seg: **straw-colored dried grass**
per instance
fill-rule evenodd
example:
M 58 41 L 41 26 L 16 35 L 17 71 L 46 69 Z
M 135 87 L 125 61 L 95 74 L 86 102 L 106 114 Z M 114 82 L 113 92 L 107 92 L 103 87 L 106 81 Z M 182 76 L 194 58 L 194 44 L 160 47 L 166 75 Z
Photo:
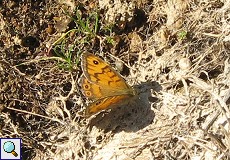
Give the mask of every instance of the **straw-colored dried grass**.
M 139 8 L 148 6 L 151 10 L 146 10 L 148 28 L 133 33 L 128 37 L 130 41 L 130 52 L 124 53 L 137 56 L 138 60 L 134 63 L 129 64 L 131 74 L 126 78 L 129 83 L 134 85 L 138 92 L 138 96 L 127 105 L 112 109 L 110 113 L 103 112 L 86 120 L 81 114 L 84 109 L 78 87 L 78 78 L 74 79 L 72 75 L 68 75 L 57 82 L 64 81 L 72 84 L 67 94 L 56 94 L 44 109 L 47 115 L 47 127 L 38 128 L 38 132 L 31 134 L 18 132 L 17 124 L 12 124 L 8 113 L 1 113 L 1 119 L 4 119 L 5 125 L 0 133 L 1 136 L 11 135 L 19 135 L 23 137 L 27 146 L 33 147 L 36 142 L 40 147 L 36 147 L 33 159 L 61 159 L 124 160 L 181 159 L 228 159 L 230 146 L 229 125 L 230 70 L 229 49 L 229 35 L 230 1 L 206 1 L 194 1 L 172 0 L 167 1 L 157 0 L 153 1 L 142 1 L 137 3 Z M 74 102 L 74 110 L 67 108 L 69 99 Z M 51 82 L 61 92 L 61 85 L 53 81 Z M 52 76 L 56 72 L 56 68 L 51 72 L 46 74 Z M 44 122 L 33 119 L 31 124 Z M 179 35 L 185 31 L 185 38 Z M 30 140 L 30 135 L 34 135 L 34 139 Z M 43 103 L 36 101 L 37 106 Z M 42 136 L 45 132 L 47 139 Z

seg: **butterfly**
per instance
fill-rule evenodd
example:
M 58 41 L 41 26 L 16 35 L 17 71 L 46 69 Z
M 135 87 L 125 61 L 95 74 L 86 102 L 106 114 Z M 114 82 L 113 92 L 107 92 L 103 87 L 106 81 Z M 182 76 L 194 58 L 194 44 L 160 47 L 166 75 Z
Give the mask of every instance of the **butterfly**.
M 112 107 L 122 103 L 131 97 L 133 97 L 136 93 L 134 89 L 126 83 L 126 81 L 107 63 L 100 58 L 88 52 L 84 52 L 86 53 L 83 53 L 81 58 L 82 62 L 81 65 L 83 72 L 83 77 L 82 75 L 80 84 L 82 88 L 82 91 L 83 95 L 91 100 L 93 100 L 93 102 L 86 107 L 86 116 L 90 116 L 103 110 L 105 110 Z

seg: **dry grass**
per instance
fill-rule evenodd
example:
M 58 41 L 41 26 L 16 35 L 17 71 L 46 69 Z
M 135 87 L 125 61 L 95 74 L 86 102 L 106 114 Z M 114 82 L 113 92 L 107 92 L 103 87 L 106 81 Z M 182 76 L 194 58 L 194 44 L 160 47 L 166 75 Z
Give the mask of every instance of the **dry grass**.
M 179 159 L 229 159 L 230 139 L 229 133 L 230 115 L 229 107 L 230 87 L 229 33 L 230 1 L 209 0 L 197 1 L 170 0 L 166 1 L 159 0 L 151 1 L 144 0 L 136 2 L 136 8 L 145 12 L 146 22 L 138 27 L 130 25 L 127 30 L 121 33 L 113 32 L 110 36 L 119 37 L 117 42 L 110 48 L 105 46 L 106 33 L 95 37 L 101 41 L 97 51 L 112 52 L 105 57 L 118 65 L 118 60 L 122 60 L 129 71 L 125 79 L 138 90 L 138 96 L 127 105 L 112 109 L 110 112 L 103 112 L 88 119 L 83 116 L 85 108 L 85 100 L 80 91 L 79 82 L 81 71 L 78 64 L 73 66 L 71 71 L 65 69 L 58 66 L 61 62 L 59 58 L 51 58 L 38 50 L 24 47 L 18 47 L 21 36 L 18 32 L 8 32 L 11 25 L 9 19 L 4 19 L 7 9 L 3 8 L 4 13 L 0 16 L 1 27 L 1 44 L 0 71 L 1 76 L 0 99 L 0 137 L 23 137 L 23 159 L 61 159 L 124 160 Z M 55 41 L 67 27 L 63 26 L 53 35 L 47 35 L 46 31 L 35 27 L 37 22 L 46 21 L 41 10 L 39 16 L 27 32 L 34 35 L 39 35 L 41 41 L 40 50 L 48 50 L 46 46 Z M 50 9 L 58 17 L 66 17 L 66 23 L 70 21 L 62 11 L 54 7 L 51 2 L 47 2 L 46 11 Z M 68 3 L 58 3 L 59 7 L 72 11 L 77 2 L 68 1 Z M 97 6 L 97 2 L 81 2 L 92 9 L 91 5 Z M 8 5 L 25 6 L 25 2 L 18 3 L 11 1 Z M 19 25 L 15 30 L 19 30 L 24 27 Z M 92 42 L 91 46 L 96 46 L 97 42 Z M 78 46 L 84 50 L 89 47 Z M 59 20 L 56 27 L 61 25 Z M 73 37 L 70 41 L 75 42 Z M 103 27 L 105 22 L 101 21 Z

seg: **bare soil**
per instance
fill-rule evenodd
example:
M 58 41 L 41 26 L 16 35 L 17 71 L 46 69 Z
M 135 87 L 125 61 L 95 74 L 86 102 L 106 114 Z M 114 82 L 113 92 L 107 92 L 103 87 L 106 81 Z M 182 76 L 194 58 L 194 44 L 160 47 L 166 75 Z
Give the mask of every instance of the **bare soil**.
M 125 0 L 101 1 L 41 0 L 21 0 L 2 0 L 0 4 L 0 123 L 0 137 L 18 137 L 23 138 L 22 159 L 57 159 L 118 160 L 187 159 L 229 159 L 230 139 L 230 114 L 229 110 L 230 94 L 230 0 L 204 0 L 200 1 L 192 0 L 154 0 L 129 1 Z M 88 118 L 83 115 L 88 101 L 82 94 L 79 82 L 82 72 L 80 64 L 80 56 L 85 50 L 102 58 L 122 73 L 123 78 L 138 91 L 138 97 L 126 105 L 122 105 Z M 78 15 L 85 22 L 89 17 L 89 28 L 94 28 L 96 23 L 97 30 L 86 31 L 82 28 Z M 90 17 L 93 13 L 97 15 L 97 23 L 94 16 Z

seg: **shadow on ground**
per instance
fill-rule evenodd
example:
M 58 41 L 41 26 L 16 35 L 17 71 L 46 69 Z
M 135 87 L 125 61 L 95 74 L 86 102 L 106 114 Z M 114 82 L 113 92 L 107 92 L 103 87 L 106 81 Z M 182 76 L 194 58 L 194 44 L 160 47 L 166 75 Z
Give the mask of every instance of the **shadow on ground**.
M 137 91 L 138 94 L 130 100 L 128 104 L 119 106 L 112 109 L 108 112 L 104 111 L 97 115 L 90 118 L 89 125 L 91 129 L 94 125 L 98 128 L 103 129 L 105 133 L 106 132 L 112 131 L 116 133 L 119 132 L 123 131 L 128 132 L 135 132 L 151 124 L 155 116 L 154 112 L 151 109 L 151 102 L 148 100 L 153 98 L 151 95 L 151 89 L 157 92 L 159 92 L 160 91 L 162 87 L 156 82 L 146 82 L 134 87 Z

